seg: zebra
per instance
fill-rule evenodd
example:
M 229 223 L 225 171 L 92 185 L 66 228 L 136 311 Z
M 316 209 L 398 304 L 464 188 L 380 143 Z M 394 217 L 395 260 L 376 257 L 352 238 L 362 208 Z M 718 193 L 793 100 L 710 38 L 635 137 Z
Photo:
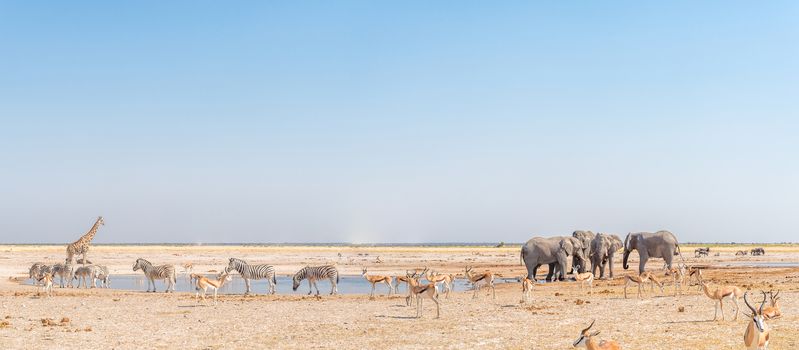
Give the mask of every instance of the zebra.
M 40 280 L 43 275 L 42 270 L 46 265 L 40 262 L 36 262 L 30 267 L 29 272 L 29 278 L 34 280 L 34 285 L 38 285 Z
M 293 277 L 293 291 L 297 290 L 302 280 L 307 278 L 309 282 L 309 296 L 312 292 L 313 288 L 316 288 L 316 295 L 319 296 L 319 290 L 316 281 L 322 279 L 326 278 L 330 280 L 332 286 L 330 294 L 331 295 L 337 294 L 337 284 L 339 281 L 339 275 L 335 266 L 331 265 L 325 265 L 323 266 L 307 266 L 298 271 Z
M 51 267 L 54 277 L 59 275 L 60 279 L 60 289 L 65 287 L 64 279 L 68 280 L 66 286 L 73 287 L 73 282 L 74 270 L 72 266 L 70 261 L 67 260 L 64 264 L 60 263 L 56 264 Z
M 269 294 L 275 294 L 277 281 L 276 280 L 275 270 L 273 266 L 264 264 L 256 265 L 251 265 L 240 259 L 230 257 L 228 265 L 220 275 L 229 273 L 229 272 L 234 270 L 238 272 L 245 281 L 246 288 L 245 295 L 249 295 L 251 291 L 250 280 L 267 279 L 269 285 L 267 292 Z
M 147 292 L 150 292 L 150 285 L 152 285 L 152 292 L 156 292 L 155 279 L 163 279 L 167 284 L 166 293 L 174 292 L 175 288 L 176 280 L 175 266 L 171 265 L 164 265 L 154 266 L 148 261 L 139 257 L 133 267 L 133 271 L 137 271 L 141 269 L 148 280 L 148 285 Z
M 78 280 L 77 287 L 75 288 L 80 288 L 82 280 L 84 288 L 88 288 L 88 281 L 92 279 L 92 288 L 94 288 L 93 278 L 94 272 L 94 265 L 88 265 L 86 266 L 81 266 L 74 270 L 73 279 Z
M 110 275 L 107 266 L 101 265 L 95 265 L 93 270 L 92 281 L 92 285 L 95 286 L 95 281 L 100 279 L 101 283 L 101 287 L 106 288 L 110 288 Z

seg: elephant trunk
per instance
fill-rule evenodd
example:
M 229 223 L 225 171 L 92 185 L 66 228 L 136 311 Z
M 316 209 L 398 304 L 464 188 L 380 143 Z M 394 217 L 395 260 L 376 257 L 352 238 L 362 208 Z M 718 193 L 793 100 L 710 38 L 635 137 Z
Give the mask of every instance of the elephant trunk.
M 629 268 L 628 263 L 628 259 L 631 252 L 631 250 L 626 249 L 624 250 L 623 259 L 623 267 L 625 270 Z

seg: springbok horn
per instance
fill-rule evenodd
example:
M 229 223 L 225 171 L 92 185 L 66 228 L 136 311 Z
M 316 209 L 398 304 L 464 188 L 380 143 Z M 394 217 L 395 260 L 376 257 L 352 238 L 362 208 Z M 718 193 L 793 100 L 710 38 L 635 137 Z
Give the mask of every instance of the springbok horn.
M 753 315 L 756 314 L 756 310 L 752 307 L 748 301 L 747 294 L 748 296 L 748 292 L 749 291 L 745 292 L 744 297 L 745 304 L 749 307 L 753 314 Z
M 590 325 L 586 328 L 581 331 L 581 334 L 586 332 L 587 331 L 594 325 L 595 321 L 595 318 Z
M 759 314 L 763 315 L 762 314 L 762 311 L 765 304 L 767 300 L 766 292 L 765 291 L 761 291 L 763 295 L 763 300 L 760 306 L 759 310 Z
M 773 295 L 773 298 L 776 300 L 778 298 L 780 291 L 778 290 L 776 294 Z

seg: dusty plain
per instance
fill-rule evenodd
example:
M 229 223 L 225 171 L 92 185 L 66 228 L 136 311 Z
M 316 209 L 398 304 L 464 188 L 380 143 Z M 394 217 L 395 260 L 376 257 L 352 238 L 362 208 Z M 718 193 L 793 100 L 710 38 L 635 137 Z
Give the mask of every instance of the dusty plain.
M 742 349 L 747 307 L 740 301 L 742 314 L 737 321 L 731 320 L 732 307 L 725 308 L 728 321 L 713 321 L 714 304 L 694 286 L 684 289 L 686 295 L 675 297 L 668 282 L 665 294 L 655 293 L 653 297 L 636 299 L 634 289 L 629 299 L 623 299 L 623 277 L 637 267 L 637 252 L 631 255 L 631 270 L 621 269 L 621 253 L 617 254 L 616 279 L 596 281 L 592 295 L 573 281 L 535 285 L 532 302 L 522 304 L 520 283 L 498 283 L 496 301 L 484 293 L 474 300 L 471 291 L 458 290 L 448 298 L 441 297 L 441 319 L 435 319 L 434 304 L 425 302 L 423 318 L 415 318 L 415 307 L 405 307 L 405 287 L 395 296 L 380 295 L 371 301 L 367 295 L 310 296 L 294 295 L 221 296 L 217 306 L 199 304 L 190 293 L 167 294 L 117 290 L 55 288 L 51 298 L 38 295 L 34 286 L 20 284 L 27 278 L 28 267 L 37 260 L 52 264 L 64 260 L 64 246 L 0 245 L 0 349 L 434 349 L 567 349 L 592 318 L 597 320 L 594 328 L 601 331 L 600 338 L 617 340 L 626 349 Z M 195 263 L 195 272 L 219 271 L 230 257 L 238 257 L 253 263 L 272 263 L 280 275 L 289 275 L 305 264 L 336 263 L 342 274 L 359 275 L 363 265 L 373 273 L 397 275 L 426 266 L 442 272 L 463 274 L 465 265 L 492 271 L 509 280 L 526 273 L 519 262 L 519 246 L 491 247 L 232 246 L 132 246 L 98 245 L 92 248 L 88 260 L 109 266 L 113 274 L 131 274 L 134 260 L 141 256 L 155 263 Z M 744 245 L 711 246 L 711 257 L 694 258 L 694 246 L 682 245 L 683 256 L 689 264 L 705 268 L 705 280 L 755 290 L 781 290 L 782 318 L 767 322 L 772 329 L 771 349 L 795 349 L 799 347 L 799 267 L 757 267 L 757 263 L 799 263 L 799 245 L 765 245 L 766 256 L 736 257 L 733 252 L 752 248 Z M 663 276 L 661 259 L 652 259 L 647 267 Z

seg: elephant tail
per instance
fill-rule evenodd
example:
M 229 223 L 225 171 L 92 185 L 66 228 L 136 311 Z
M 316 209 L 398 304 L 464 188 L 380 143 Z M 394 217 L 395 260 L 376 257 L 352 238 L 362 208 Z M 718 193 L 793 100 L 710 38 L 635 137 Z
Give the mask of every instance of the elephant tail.
M 682 254 L 681 255 L 681 251 L 679 243 L 676 243 L 676 247 L 678 254 L 680 257 L 680 258 L 684 265 L 685 264 L 685 260 Z
M 524 247 L 522 247 L 520 254 L 520 265 L 525 265 L 524 260 Z

